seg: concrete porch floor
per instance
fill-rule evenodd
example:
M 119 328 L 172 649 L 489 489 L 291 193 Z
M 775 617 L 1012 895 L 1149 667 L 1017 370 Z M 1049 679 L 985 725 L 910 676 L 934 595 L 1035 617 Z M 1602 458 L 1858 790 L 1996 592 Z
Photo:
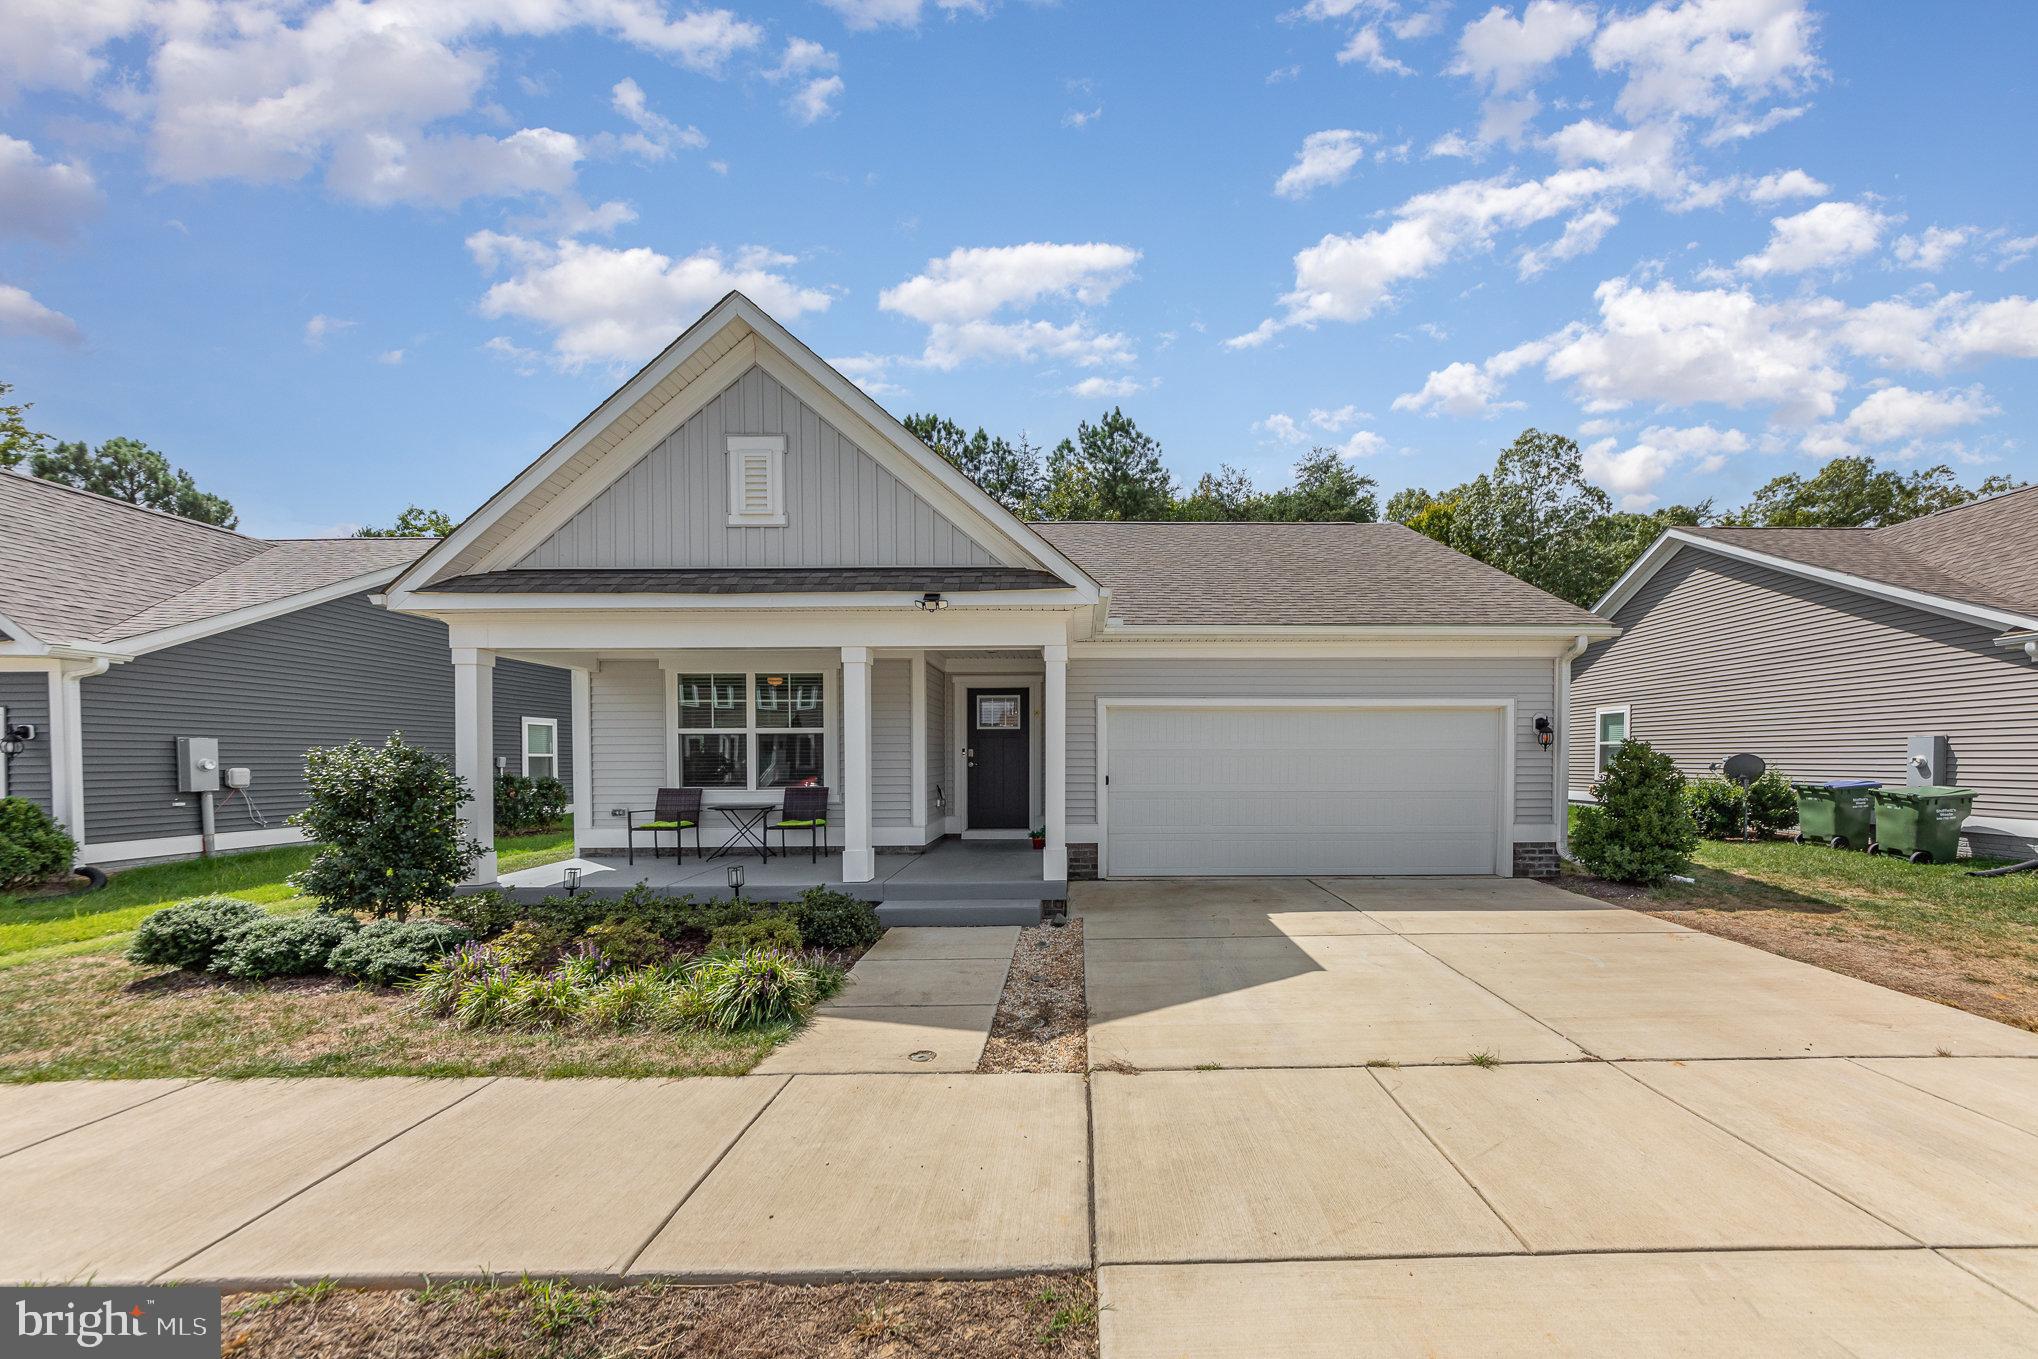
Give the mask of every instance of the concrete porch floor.
M 581 890 L 601 895 L 617 895 L 639 884 L 702 898 L 725 899 L 732 895 L 726 879 L 730 866 L 742 865 L 745 897 L 767 900 L 791 898 L 816 885 L 832 886 L 873 901 L 1006 899 L 1059 900 L 1067 896 L 1067 882 L 1041 879 L 1042 857 L 1026 840 L 942 840 L 921 853 L 877 853 L 875 880 L 865 883 L 844 883 L 841 852 L 823 852 L 815 860 L 798 844 L 789 855 L 773 850 L 770 860 L 761 860 L 755 850 L 703 859 L 688 849 L 685 860 L 639 852 L 633 865 L 621 857 L 579 858 L 502 875 L 501 887 L 534 897 L 561 891 L 568 867 L 581 868 Z

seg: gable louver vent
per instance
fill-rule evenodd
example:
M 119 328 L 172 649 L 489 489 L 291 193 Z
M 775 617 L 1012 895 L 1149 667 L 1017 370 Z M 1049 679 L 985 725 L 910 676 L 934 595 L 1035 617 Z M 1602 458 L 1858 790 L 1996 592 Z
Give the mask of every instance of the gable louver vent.
M 730 526 L 783 526 L 786 522 L 784 502 L 784 470 L 785 438 L 781 435 L 765 436 L 729 436 L 728 443 L 729 521 Z

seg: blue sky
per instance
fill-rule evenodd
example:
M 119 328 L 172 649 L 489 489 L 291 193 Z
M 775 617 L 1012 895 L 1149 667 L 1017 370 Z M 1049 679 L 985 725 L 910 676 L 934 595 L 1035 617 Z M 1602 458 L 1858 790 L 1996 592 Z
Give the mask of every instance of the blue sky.
M 644 0 L 373 0 L 360 4 L 0 0 L 0 373 L 53 435 L 148 439 L 240 507 L 252 532 L 313 535 L 388 520 L 409 501 L 469 511 L 731 286 L 740 286 L 897 413 L 927 409 L 1047 444 L 1114 402 L 1160 439 L 1183 481 L 1227 461 L 1274 485 L 1313 444 L 1339 447 L 1387 490 L 1464 479 L 1529 423 L 1578 437 L 1593 476 L 1630 508 L 1710 498 L 1731 506 L 1767 477 L 1843 452 L 2031 476 L 2038 307 L 2038 178 L 2029 171 L 2038 8 L 2020 3 L 1815 5 L 1786 0 L 1488 6 L 1357 0 L 1192 5 L 1112 0 L 807 0 L 723 8 Z

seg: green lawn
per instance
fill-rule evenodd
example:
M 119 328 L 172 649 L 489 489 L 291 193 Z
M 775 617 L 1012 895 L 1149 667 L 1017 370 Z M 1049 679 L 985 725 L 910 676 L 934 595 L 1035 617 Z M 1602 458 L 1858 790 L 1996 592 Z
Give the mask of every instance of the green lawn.
M 283 911 L 309 908 L 286 879 L 310 863 L 312 847 L 297 845 L 137 867 L 114 873 L 105 891 L 32 898 L 0 895 L 0 968 L 33 956 L 46 956 L 127 933 L 151 912 L 173 902 L 203 895 L 230 895 Z M 497 837 L 499 871 L 509 872 L 570 858 L 573 836 L 570 828 L 529 835 Z

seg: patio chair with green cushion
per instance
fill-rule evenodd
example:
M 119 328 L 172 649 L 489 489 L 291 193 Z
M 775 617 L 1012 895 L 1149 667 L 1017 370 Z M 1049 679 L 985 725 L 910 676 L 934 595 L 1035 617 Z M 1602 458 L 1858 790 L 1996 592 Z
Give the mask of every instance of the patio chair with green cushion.
M 767 846 L 770 831 L 775 829 L 781 833 L 782 852 L 787 852 L 790 831 L 798 829 L 810 831 L 810 862 L 818 861 L 818 851 L 826 834 L 829 791 L 826 787 L 810 786 L 787 787 L 780 818 L 765 827 Z
M 629 863 L 634 864 L 634 836 L 638 831 L 650 833 L 653 859 L 658 856 L 658 834 L 669 831 L 674 835 L 676 860 L 683 863 L 682 831 L 691 827 L 695 832 L 697 856 L 701 854 L 700 824 L 702 812 L 702 791 L 697 788 L 660 788 L 656 794 L 655 807 L 649 814 L 641 810 L 628 812 Z M 638 820 L 648 815 L 650 820 Z

